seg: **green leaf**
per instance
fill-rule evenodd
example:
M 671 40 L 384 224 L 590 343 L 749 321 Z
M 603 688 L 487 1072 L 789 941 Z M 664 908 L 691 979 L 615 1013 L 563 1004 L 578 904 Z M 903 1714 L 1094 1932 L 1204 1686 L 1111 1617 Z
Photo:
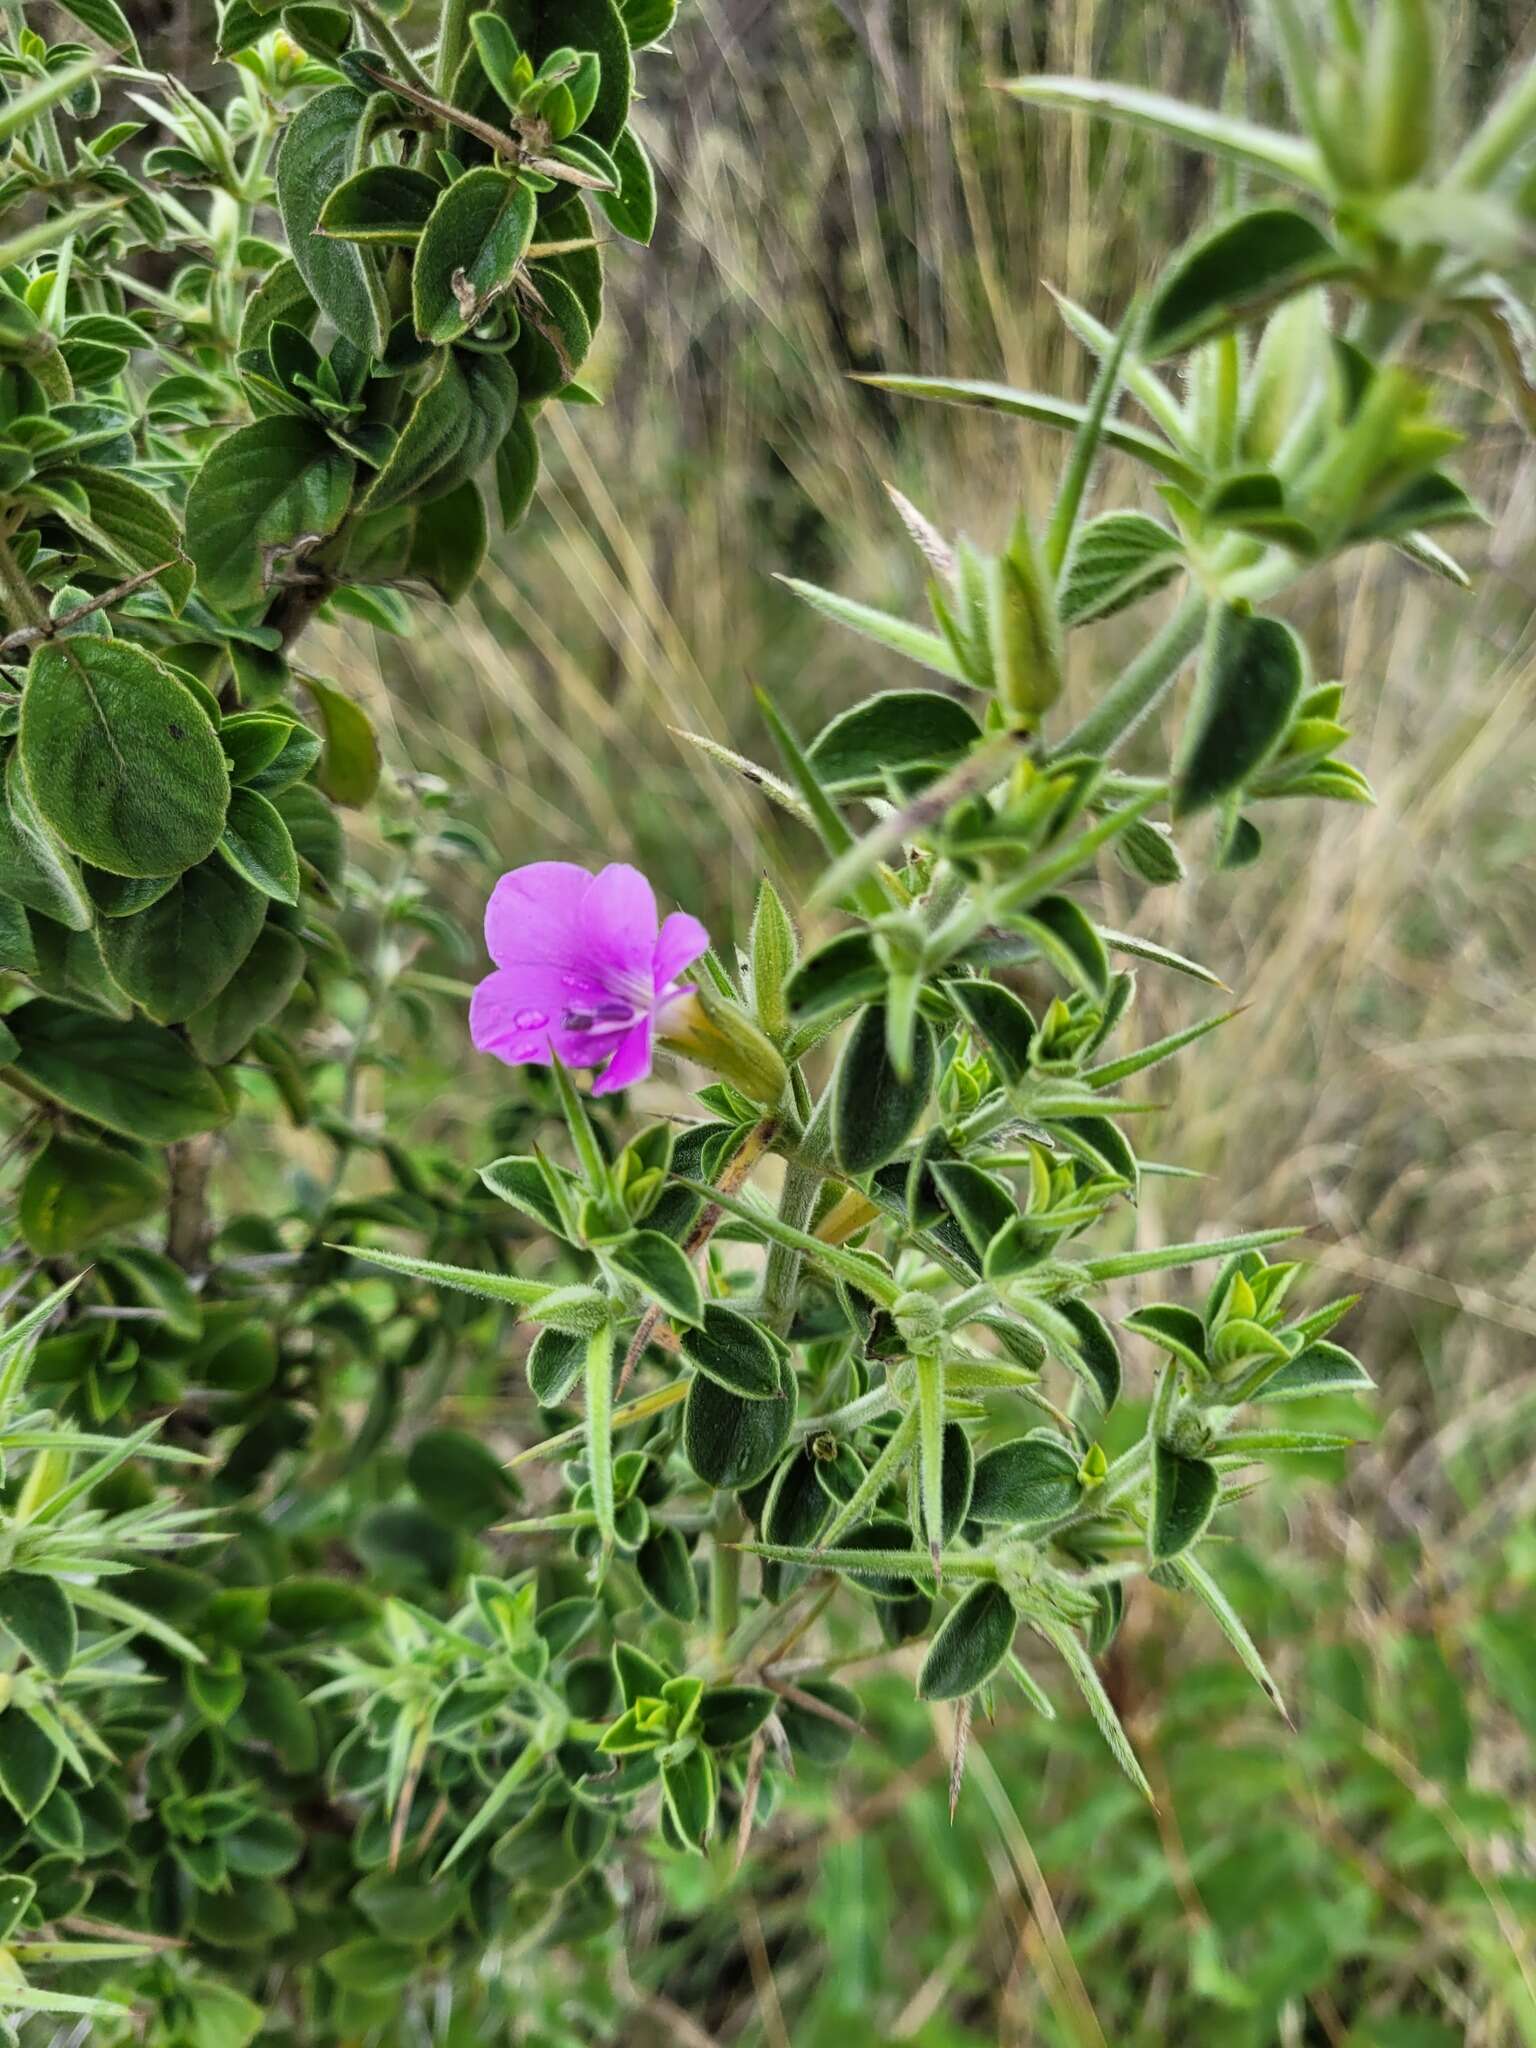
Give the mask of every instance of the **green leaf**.
M 783 1357 L 769 1336 L 748 1316 L 725 1305 L 713 1302 L 703 1305 L 702 1327 L 688 1328 L 681 1333 L 681 1353 L 688 1362 L 726 1391 L 750 1401 L 778 1401 L 784 1394 Z
M 125 53 L 136 65 L 140 60 L 139 48 L 132 28 L 116 0 L 60 0 L 61 8 L 106 43 L 114 54 Z
M 1328 1393 L 1366 1393 L 1374 1390 L 1374 1383 L 1365 1368 L 1346 1349 L 1328 1342 L 1316 1342 L 1307 1345 L 1266 1380 L 1254 1397 L 1267 1402 L 1305 1399 Z
M 488 548 L 489 534 L 484 501 L 477 483 L 468 478 L 449 494 L 438 499 L 416 519 L 406 573 L 427 583 L 446 603 L 456 604 L 466 597 L 480 574 Z
M 124 1229 L 152 1213 L 166 1198 L 162 1177 L 131 1153 L 56 1129 L 29 1168 L 19 1198 L 17 1221 L 26 1244 L 40 1257 L 55 1257 L 79 1250 L 99 1238 Z
M 997 411 L 1076 433 L 1087 416 L 1087 407 L 1046 394 L 1020 390 L 986 380 L 926 376 L 909 373 L 861 374 L 857 381 L 899 396 Z M 1105 421 L 1102 436 L 1104 445 L 1134 458 L 1196 498 L 1204 491 L 1204 473 L 1158 436 L 1117 419 Z
M 525 1307 L 535 1306 L 557 1290 L 548 1284 L 521 1279 L 516 1276 L 432 1261 L 371 1247 L 338 1246 L 351 1256 L 400 1274 L 478 1296 L 483 1299 Z
M 54 1578 L 37 1573 L 10 1570 L 0 1574 L 0 1625 L 45 1673 L 58 1680 L 67 1674 L 75 1657 L 78 1635 L 74 1610 L 63 1587 Z
M 1310 217 L 1290 208 L 1275 206 L 1245 212 L 1202 235 L 1175 258 L 1152 295 L 1139 343 L 1149 361 L 1181 351 L 1227 330 L 1255 312 L 1350 269 L 1348 261 Z
M 0 1941 L 9 1942 L 36 1897 L 37 1886 L 31 1879 L 14 1876 L 0 1877 Z
M 791 577 L 781 576 L 776 579 L 825 616 L 888 649 L 958 682 L 967 681 L 947 640 L 942 635 L 914 625 L 897 616 Z
M 307 864 L 326 892 L 339 887 L 344 870 L 345 850 L 341 824 L 335 810 L 318 789 L 304 782 L 284 790 L 273 799 L 275 807 L 289 833 L 301 864 Z
M 802 962 L 786 980 L 784 995 L 798 1023 L 846 1013 L 882 994 L 887 984 L 887 974 L 868 932 L 853 929 L 828 942 Z
M 529 1351 L 526 1362 L 526 1372 L 530 1390 L 541 1406 L 552 1408 L 563 1403 L 581 1376 L 585 1346 L 580 1338 L 568 1332 L 547 1326 L 540 1331 Z
M 427 1429 L 412 1445 L 406 1460 L 406 1476 L 425 1508 L 451 1526 L 478 1532 L 500 1517 L 514 1497 L 514 1485 L 494 1452 L 478 1438 L 451 1428 Z
M 353 1890 L 350 1898 L 380 1934 L 394 1941 L 419 1944 L 433 1941 L 446 1932 L 466 1904 L 464 1895 L 441 1881 L 426 1881 L 382 1868 L 371 1871 Z
M 626 123 L 634 90 L 634 75 L 624 18 L 613 0 L 503 0 L 499 10 L 519 44 L 537 66 L 560 48 L 595 52 L 601 64 L 598 95 L 581 131 L 605 149 L 612 147 Z
M 289 121 L 277 157 L 275 172 L 278 199 L 291 255 L 309 291 L 343 336 L 373 357 L 383 355 L 388 328 L 387 305 L 369 250 L 348 242 L 331 239 L 319 232 L 320 216 L 331 194 L 351 173 L 358 134 L 365 121 L 368 102 L 363 94 L 350 85 L 338 85 L 307 100 Z
M 699 1587 L 685 1540 L 677 1528 L 662 1524 L 653 1524 L 652 1531 L 633 1558 L 635 1570 L 650 1599 L 665 1613 L 686 1624 L 696 1620 L 699 1610 Z
M 187 1035 L 198 1056 L 213 1066 L 221 1066 L 242 1052 L 256 1032 L 279 1015 L 291 998 L 307 965 L 304 947 L 295 936 L 268 923 L 260 932 L 247 956 L 217 995 L 186 1020 Z
M 191 594 L 195 573 L 183 550 L 181 527 L 163 499 L 119 470 L 81 466 L 52 471 L 50 481 L 61 486 L 79 488 L 87 500 L 88 517 L 70 523 L 127 575 L 154 569 L 161 571 L 155 578 L 175 611 L 179 612 Z
M 494 301 L 510 288 L 532 240 L 536 213 L 536 196 L 526 183 L 493 166 L 472 168 L 441 194 L 419 242 L 412 273 L 413 306 L 416 331 L 422 338 L 439 344 L 451 342 L 481 323 Z
M 716 1750 L 736 1747 L 750 1740 L 766 1722 L 779 1704 L 779 1695 L 765 1687 L 743 1684 L 707 1685 L 699 1699 L 699 1730 L 704 1743 Z
M 1184 1456 L 1161 1442 L 1154 1447 L 1151 1515 L 1148 1536 L 1149 1553 L 1159 1563 L 1175 1557 L 1203 1535 L 1217 1506 L 1221 1481 L 1215 1468 L 1202 1458 Z
M 420 1966 L 420 1957 L 413 1947 L 379 1937 L 361 1936 L 323 1954 L 319 1959 L 321 1969 L 344 1989 L 379 1998 L 398 1993 L 414 1980 Z
M 1119 1398 L 1123 1379 L 1122 1365 L 1113 1335 L 1106 1323 L 1088 1303 L 1080 1299 L 1066 1298 L 1053 1304 L 1077 1332 L 1078 1350 L 1067 1361 L 1084 1381 L 1101 1412 L 1107 1414 Z
M 223 826 L 231 786 L 214 727 L 196 698 L 159 661 L 121 639 L 74 635 L 40 645 L 32 655 L 22 704 L 19 750 L 28 790 L 45 822 L 74 854 L 114 874 L 144 877 L 189 869 L 212 852 Z
M 510 1155 L 479 1169 L 479 1178 L 492 1193 L 535 1219 L 557 1236 L 564 1235 L 564 1221 L 550 1186 L 547 1164 L 533 1155 Z
M 160 1024 L 180 1023 L 215 1000 L 250 952 L 267 916 L 264 896 L 215 860 L 186 871 L 154 905 L 136 915 L 104 921 L 97 934 L 104 961 L 117 984 Z M 260 803 L 247 792 L 238 792 L 240 799 Z
M 293 840 L 281 815 L 266 798 L 251 788 L 235 788 L 231 794 L 224 832 L 219 843 L 219 853 L 235 874 L 261 896 L 292 906 L 298 903 L 301 876 Z
M 1289 1718 L 1281 1693 L 1243 1622 L 1216 1581 L 1194 1554 L 1185 1554 L 1176 1569 L 1192 1587 L 1211 1613 L 1247 1671 L 1282 1714 Z
M 509 532 L 521 523 L 532 503 L 540 471 L 540 453 L 531 418 L 526 410 L 519 409 L 497 449 L 495 467 L 497 501 L 503 528 Z
M 324 736 L 321 758 L 315 773 L 315 782 L 334 803 L 360 808 L 370 802 L 380 781 L 381 761 L 378 741 L 371 722 L 359 706 L 332 685 L 307 677 L 304 684 L 319 714 Z
M 29 1821 L 51 1794 L 61 1773 L 62 1755 L 51 1739 L 23 1709 L 13 1707 L 0 1717 L 0 1791 L 24 1821 Z
M 1295 1227 L 1281 1226 L 1203 1242 L 1184 1243 L 1105 1256 L 1085 1261 L 1082 1269 L 1091 1281 L 1104 1281 L 1188 1266 L 1285 1241 L 1297 1235 Z
M 983 1582 L 971 1587 L 947 1616 L 930 1643 L 916 1684 L 919 1698 L 930 1701 L 955 1699 L 974 1693 L 992 1677 L 1010 1650 L 1020 1617 L 1007 1593 L 997 1583 Z
M 49 108 L 70 97 L 97 77 L 102 67 L 100 59 L 92 54 L 77 63 L 62 65 L 10 94 L 0 107 L 0 143 L 8 143 L 36 120 Z M 36 247 L 51 247 L 69 231 L 69 218 L 55 215 L 39 224 L 46 239 L 38 242 Z M 0 248 L 0 269 L 22 259 Z
M 425 173 L 399 164 L 372 164 L 354 174 L 332 189 L 320 211 L 317 224 L 319 234 L 350 242 L 410 245 L 419 241 L 443 188 Z
M 1082 1641 L 1072 1629 L 1055 1619 L 1034 1616 L 1031 1624 L 1061 1655 L 1084 1698 L 1104 1739 L 1125 1774 L 1150 1803 L 1154 1803 L 1151 1789 L 1112 1703 Z
M 1146 1338 L 1161 1349 L 1178 1358 L 1200 1377 L 1208 1376 L 1205 1327 L 1199 1315 L 1189 1308 L 1175 1304 L 1149 1304 L 1122 1319 L 1122 1327 Z
M 883 1004 L 865 1009 L 843 1050 L 834 1082 L 832 1117 L 834 1153 L 843 1171 L 855 1177 L 869 1172 L 891 1160 L 910 1138 L 926 1107 L 932 1086 L 936 1059 L 932 1033 L 925 1019 L 916 1018 L 911 1073 L 904 1079 L 895 1069 L 887 1042 L 887 1013 Z
M 982 735 L 973 715 L 953 698 L 929 691 L 892 691 L 869 698 L 833 719 L 811 743 L 805 753 L 823 786 L 841 795 L 886 791 L 886 773 L 931 766 L 936 772 L 966 757 Z
M 271 1625 L 295 1640 L 326 1643 L 366 1633 L 378 1623 L 382 1611 L 378 1599 L 364 1587 L 353 1582 L 316 1575 L 298 1575 L 281 1579 L 272 1586 L 270 1608 Z
M 291 551 L 334 534 L 348 508 L 357 463 L 306 418 L 281 416 L 264 419 L 227 435 L 215 445 L 192 484 L 187 503 L 187 545 L 198 570 L 201 592 L 214 603 L 237 608 L 257 601 L 271 582 L 270 564 L 274 551 Z
M 707 1316 L 697 1275 L 680 1246 L 656 1230 L 641 1230 L 609 1250 L 608 1257 L 617 1268 L 635 1282 L 676 1324 L 695 1327 Z
M 1241 787 L 1266 762 L 1285 737 L 1306 682 L 1305 654 L 1294 632 L 1280 620 L 1223 606 L 1213 611 L 1198 678 L 1176 759 L 1173 810 L 1175 818 L 1200 810 Z
M 638 50 L 661 39 L 671 27 L 676 14 L 678 0 L 619 0 L 619 9 L 631 47 Z
M 616 231 L 636 243 L 648 246 L 653 238 L 657 216 L 657 194 L 654 174 L 648 155 L 631 126 L 627 126 L 615 145 L 611 156 L 620 180 L 618 192 L 602 192 L 597 195 L 598 204 Z
M 1019 997 L 1001 984 L 987 979 L 953 980 L 946 985 L 946 993 L 965 1025 L 984 1044 L 993 1073 L 1006 1089 L 1016 1087 L 1031 1074 L 1030 1053 L 1036 1031 L 1035 1021 Z
M 692 1380 L 684 1409 L 683 1450 L 690 1468 L 708 1485 L 719 1490 L 737 1490 L 754 1485 L 774 1468 L 789 1439 L 796 1409 L 796 1379 L 789 1362 L 780 1360 L 780 1389 L 784 1399 L 743 1399 L 700 1371 Z
M 319 310 L 297 266 L 288 258 L 276 264 L 246 302 L 239 335 L 239 345 L 241 353 L 266 351 L 271 329 L 279 321 L 308 333 L 317 320 Z
M 1154 133 L 1185 146 L 1322 191 L 1328 185 L 1320 154 L 1310 142 L 1230 114 L 1192 106 L 1164 94 L 1113 81 L 1043 74 L 1010 81 L 1003 89 L 1015 98 L 1031 104 L 1075 110 L 1080 109 Z
M 592 346 L 592 325 L 579 293 L 551 263 L 539 262 L 527 266 L 520 333 L 511 358 L 524 400 L 530 402 L 558 395 L 575 377 Z
M 1009 922 L 1032 941 L 1037 949 L 1059 974 L 1091 996 L 1102 1000 L 1109 986 L 1109 964 L 1103 939 L 1082 908 L 1071 898 L 1049 894 L 1032 905 L 1028 914 L 1016 914 Z
M 1065 566 L 1059 597 L 1062 624 L 1071 627 L 1108 617 L 1167 585 L 1184 566 L 1184 549 L 1178 535 L 1144 514 L 1114 511 L 1089 521 L 1079 530 Z
M 508 431 L 518 404 L 517 374 L 504 357 L 445 351 L 437 378 L 421 392 L 392 452 L 368 491 L 366 502 L 369 511 L 380 511 L 415 498 L 429 502 L 450 494 L 491 456 Z
M 20 902 L 6 895 L 0 895 L 0 972 L 28 974 L 36 974 L 39 964 L 37 951 L 25 910 Z
M 1029 1435 L 993 1449 L 977 1461 L 968 1516 L 984 1525 L 1009 1527 L 1056 1522 L 1074 1511 L 1082 1497 L 1078 1456 L 1060 1439 L 1045 1435 Z
M 229 1108 L 213 1076 L 173 1033 L 140 1019 L 118 1020 L 79 1010 L 42 997 L 8 1013 L 6 1021 L 21 1048 L 11 1064 L 29 1084 L 71 1110 L 117 1132 L 154 1144 L 168 1144 L 217 1127 L 227 1120 Z
M 95 912 L 76 863 L 42 819 L 27 787 L 18 750 L 13 750 L 5 766 L 4 799 L 0 803 L 0 889 L 10 898 L 77 933 L 91 929 Z M 19 930 L 14 930 L 13 943 L 23 958 L 36 950 L 24 917 Z
M 713 1830 L 718 1784 L 716 1768 L 708 1748 L 697 1746 L 675 1757 L 663 1757 L 661 1772 L 665 1811 L 683 1844 L 691 1851 L 703 1853 Z

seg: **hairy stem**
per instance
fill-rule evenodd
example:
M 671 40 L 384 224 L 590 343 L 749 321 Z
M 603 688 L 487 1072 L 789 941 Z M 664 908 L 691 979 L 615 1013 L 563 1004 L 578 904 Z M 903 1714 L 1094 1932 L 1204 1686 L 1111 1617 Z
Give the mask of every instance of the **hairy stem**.
M 1051 750 L 1054 757 L 1078 753 L 1107 755 L 1149 713 L 1175 679 L 1187 658 L 1199 645 L 1209 604 L 1203 593 L 1191 592 L 1140 655 L 1124 670 L 1097 705 Z
M 742 1552 L 735 1547 L 746 1527 L 745 1521 L 732 1496 L 725 1496 L 729 1504 L 717 1522 L 711 1536 L 709 1559 L 710 1630 L 713 1650 L 717 1657 L 723 1657 L 738 1623 L 740 1611 Z
M 813 1212 L 830 1144 L 830 1087 L 818 1104 L 793 1161 L 787 1167 L 778 1210 L 779 1220 L 804 1231 Z M 778 1335 L 786 1335 L 793 1319 L 802 1253 L 798 1249 L 775 1242 L 769 1246 L 764 1273 L 762 1297 L 763 1319 Z
M 467 47 L 467 27 L 471 0 L 445 0 L 436 59 L 436 84 L 439 95 L 450 97 L 454 79 Z

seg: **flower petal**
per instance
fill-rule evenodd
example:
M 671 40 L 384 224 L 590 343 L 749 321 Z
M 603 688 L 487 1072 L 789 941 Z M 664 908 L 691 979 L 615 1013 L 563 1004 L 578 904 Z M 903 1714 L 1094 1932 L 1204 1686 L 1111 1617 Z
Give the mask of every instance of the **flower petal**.
M 526 865 L 500 876 L 488 904 L 484 921 L 487 949 L 498 966 L 538 965 L 573 971 L 587 964 L 583 908 L 593 880 L 588 870 L 568 862 L 543 862 Z
M 710 942 L 706 929 L 698 919 L 685 912 L 674 912 L 664 920 L 655 944 L 652 962 L 652 972 L 655 990 L 659 993 L 685 968 L 707 950 Z
M 581 921 L 586 956 L 582 964 L 616 994 L 628 994 L 637 1004 L 648 1002 L 652 992 L 650 969 L 657 936 L 657 910 L 651 885 L 636 868 L 623 864 L 609 864 L 593 879 L 582 904 Z
M 652 1020 L 647 1014 L 633 1026 L 620 1041 L 611 1061 L 594 1083 L 591 1092 L 595 1095 L 611 1093 L 632 1086 L 648 1077 L 652 1069 Z
M 551 1018 L 557 1015 L 561 992 L 559 977 L 548 968 L 501 969 L 484 978 L 475 988 L 470 1005 L 470 1032 L 475 1047 L 510 1064 L 550 1064 L 549 1039 Z

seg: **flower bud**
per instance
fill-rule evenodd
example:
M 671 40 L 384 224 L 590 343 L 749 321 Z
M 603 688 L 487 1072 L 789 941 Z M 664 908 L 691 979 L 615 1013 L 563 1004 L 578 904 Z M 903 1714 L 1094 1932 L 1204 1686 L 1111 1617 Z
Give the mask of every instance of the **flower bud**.
M 766 876 L 760 885 L 751 928 L 750 943 L 753 994 L 758 1022 L 772 1039 L 779 1043 L 788 1035 L 791 1019 L 784 989 L 798 961 L 798 947 L 794 928 L 783 902 Z
M 1379 188 L 1394 189 L 1416 179 L 1430 158 L 1434 142 L 1438 52 L 1429 0 L 1377 0 L 1366 59 L 1364 114 L 1369 161 L 1374 182 Z
M 788 1082 L 786 1063 L 770 1040 L 740 1008 L 703 983 L 693 991 L 670 1002 L 659 1020 L 661 1042 L 673 1051 L 707 1068 L 754 1102 L 768 1106 L 778 1103 Z
M 1062 683 L 1059 622 L 1055 603 L 1030 528 L 1022 516 L 1017 521 L 1007 549 L 989 565 L 989 634 L 998 699 L 1012 723 L 1031 726 L 1059 695 Z
M 899 1334 L 909 1349 L 914 1351 L 931 1349 L 943 1331 L 943 1305 L 931 1295 L 918 1290 L 908 1290 L 898 1297 L 891 1312 Z

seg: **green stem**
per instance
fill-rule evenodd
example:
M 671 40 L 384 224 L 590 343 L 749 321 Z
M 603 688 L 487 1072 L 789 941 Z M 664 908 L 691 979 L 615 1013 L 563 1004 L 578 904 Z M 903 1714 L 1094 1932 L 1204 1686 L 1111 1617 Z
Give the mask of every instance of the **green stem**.
M 454 79 L 467 47 L 470 0 L 445 0 L 436 60 L 436 82 L 439 97 L 450 98 Z
M 830 1088 L 824 1092 L 806 1128 L 795 1158 L 787 1165 L 778 1211 L 779 1220 L 803 1231 L 809 1222 L 824 1174 L 821 1162 L 826 1159 L 830 1141 Z M 802 1252 L 796 1248 L 776 1242 L 769 1245 L 763 1280 L 762 1305 L 764 1322 L 781 1337 L 788 1332 L 796 1305 Z
M 1203 593 L 1191 592 L 1144 650 L 1117 679 L 1094 709 L 1052 749 L 1052 758 L 1079 753 L 1106 755 L 1151 711 L 1200 642 L 1209 603 Z
M 739 1622 L 743 1553 L 735 1546 L 747 1526 L 739 1510 L 733 1503 L 717 1523 L 711 1538 L 709 1565 L 710 1624 L 713 1650 L 718 1657 L 723 1657 Z
M 602 1539 L 605 1556 L 612 1551 L 615 1540 L 615 1502 L 612 1440 L 613 1412 L 614 1345 L 612 1327 L 605 1325 L 588 1340 L 585 1364 L 585 1413 L 588 1463 L 594 1513 Z
M 1536 61 L 1532 61 L 1503 94 L 1452 164 L 1448 182 L 1463 189 L 1484 189 L 1495 179 L 1536 130 Z
M 374 6 L 360 3 L 356 10 L 366 23 L 380 50 L 394 66 L 397 76 L 421 92 L 431 93 L 430 83 L 391 27 Z

